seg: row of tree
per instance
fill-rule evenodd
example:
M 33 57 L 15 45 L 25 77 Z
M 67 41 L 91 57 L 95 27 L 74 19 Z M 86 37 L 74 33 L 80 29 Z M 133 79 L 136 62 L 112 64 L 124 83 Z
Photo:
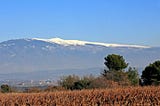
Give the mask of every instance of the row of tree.
M 134 68 L 129 67 L 128 71 L 126 71 L 124 70 L 128 67 L 128 63 L 126 63 L 124 58 L 122 58 L 124 57 L 119 55 L 113 54 L 112 54 L 105 57 L 105 61 L 104 63 L 106 66 L 108 68 L 103 70 L 105 71 L 101 74 L 109 80 L 112 80 L 118 82 L 123 82 L 127 83 L 128 81 L 132 84 L 130 85 L 137 85 L 139 81 L 140 86 L 141 85 L 159 85 L 160 83 L 160 61 L 156 61 L 153 63 L 147 66 L 146 67 L 143 71 L 142 74 L 141 79 L 139 75 L 138 76 L 138 71 Z
M 136 68 L 129 67 L 128 69 L 128 65 L 130 65 L 124 61 L 126 60 L 122 56 L 115 54 L 110 54 L 104 58 L 105 60 L 104 64 L 105 64 L 106 67 L 105 68 L 99 77 L 88 76 L 88 77 L 86 76 L 82 78 L 77 77 L 79 76 L 71 75 L 67 76 L 62 78 L 60 82 L 59 80 L 59 84 L 63 87 L 67 89 L 71 89 L 71 90 L 75 89 L 79 89 L 96 88 L 107 88 L 121 86 L 134 86 L 143 85 L 141 86 L 150 85 L 159 85 L 160 83 L 160 61 L 156 61 L 145 68 L 142 73 L 142 76 L 139 76 L 138 71 Z M 127 69 L 126 71 L 126 67 Z

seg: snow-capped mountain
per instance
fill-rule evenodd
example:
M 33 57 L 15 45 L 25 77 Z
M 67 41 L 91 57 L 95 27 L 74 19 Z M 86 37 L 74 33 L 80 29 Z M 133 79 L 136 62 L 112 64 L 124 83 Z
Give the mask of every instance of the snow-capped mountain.
M 38 40 L 47 42 L 54 43 L 66 46 L 78 46 L 76 45 L 83 46 L 89 44 L 102 46 L 109 47 L 126 47 L 141 48 L 151 48 L 148 46 L 143 46 L 135 45 L 131 45 L 117 44 L 109 44 L 105 43 L 93 42 L 86 41 L 72 40 L 64 40 L 60 38 L 46 39 L 33 38 L 33 40 Z
M 65 70 L 63 71 L 64 72 L 60 71 L 63 76 L 63 72 L 73 74 L 71 73 L 77 74 L 72 70 L 75 70 L 75 72 L 81 71 L 81 73 L 88 74 L 94 74 L 96 71 L 98 75 L 103 69 L 104 67 L 103 61 L 104 63 L 104 57 L 110 54 L 114 53 L 122 55 L 130 65 L 131 66 L 141 69 L 143 69 L 145 66 L 154 61 L 160 59 L 160 48 L 158 47 L 153 47 L 134 45 L 111 44 L 102 43 L 85 41 L 73 40 L 65 40 L 58 38 L 48 39 L 44 39 L 34 38 L 32 39 L 19 39 L 11 40 L 3 42 L 0 43 L 0 74 L 26 72 L 24 73 L 32 72 L 30 73 L 44 71 L 49 72 L 47 71 L 56 73 L 54 72 L 58 72 L 58 70 Z M 73 71 L 68 71 L 71 70 Z M 141 71 L 143 70 L 138 70 Z

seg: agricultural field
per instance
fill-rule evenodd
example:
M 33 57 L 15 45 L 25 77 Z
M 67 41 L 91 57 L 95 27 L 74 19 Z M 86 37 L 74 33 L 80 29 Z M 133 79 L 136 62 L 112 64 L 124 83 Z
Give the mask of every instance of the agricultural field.
M 1 93 L 0 96 L 0 106 L 137 106 L 160 106 L 160 87 L 126 87 L 128 88 L 124 88 L 104 89 L 99 89 L 70 91 L 61 91 L 51 92 L 33 93 L 7 93 L 5 94 Z

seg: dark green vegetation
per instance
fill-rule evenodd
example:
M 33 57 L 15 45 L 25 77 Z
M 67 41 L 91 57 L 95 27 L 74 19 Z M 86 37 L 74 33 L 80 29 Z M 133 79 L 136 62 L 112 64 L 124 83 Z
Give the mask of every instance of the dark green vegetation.
M 81 90 L 82 89 L 86 89 L 101 88 L 111 88 L 118 87 L 118 84 L 115 82 L 111 80 L 107 80 L 107 79 L 101 76 L 97 77 L 91 76 L 85 76 L 81 78 L 77 76 L 74 75 L 70 76 L 72 75 L 64 77 L 60 80 L 62 81 L 59 81 L 59 85 L 65 88 L 66 89 L 74 90 L 77 89 Z
M 7 93 L 11 92 L 11 87 L 9 85 L 5 84 L 4 84 L 2 85 L 1 86 L 1 92 L 3 93 Z
M 142 78 L 144 82 L 144 85 L 159 85 L 160 83 L 160 61 L 155 61 L 155 62 L 147 66 L 143 72 L 142 73 Z
M 128 66 L 128 63 L 125 62 L 125 60 L 122 56 L 114 54 L 111 54 L 104 58 L 105 60 L 104 65 L 105 63 L 106 67 L 101 74 L 102 75 L 98 77 L 88 76 L 89 77 L 85 76 L 84 78 L 78 78 L 80 77 L 73 75 L 72 77 L 71 75 L 69 76 L 63 77 L 60 82 L 60 85 L 65 88 L 68 89 L 74 90 L 75 89 L 81 89 L 100 88 L 110 88 L 128 86 L 137 86 L 139 85 L 139 81 L 141 81 L 140 84 L 143 85 L 155 85 L 159 84 L 160 74 L 160 61 L 156 61 L 156 62 L 146 67 L 142 74 L 142 80 L 140 77 L 136 68 L 129 67 L 130 68 L 126 69 Z
M 111 80 L 118 83 L 118 84 L 124 86 L 133 85 L 135 85 L 133 86 L 138 85 L 139 79 L 138 71 L 134 68 L 129 67 L 128 71 L 125 71 L 125 67 L 126 69 L 128 65 L 128 63 L 126 63 L 124 58 L 122 58 L 124 57 L 119 55 L 113 54 L 111 54 L 104 58 L 105 60 L 104 64 L 106 65 L 106 69 L 104 69 L 103 73 L 102 71 L 102 76 L 106 78 L 107 80 Z
M 142 73 L 141 79 L 136 68 L 132 68 L 132 67 L 127 68 L 129 64 L 125 62 L 125 60 L 122 56 L 114 54 L 110 54 L 104 58 L 105 60 L 104 65 L 105 63 L 106 68 L 103 71 L 100 76 L 96 77 L 91 75 L 89 76 L 80 77 L 75 75 L 71 75 L 62 77 L 58 82 L 58 86 L 51 86 L 47 87 L 44 89 L 43 90 L 37 87 L 28 88 L 25 92 L 41 92 L 50 91 L 69 90 L 79 90 L 86 89 L 105 88 L 111 88 L 131 86 L 135 86 L 144 85 L 142 86 L 149 85 L 159 85 L 160 83 L 160 61 L 156 61 L 153 63 L 147 66 L 146 67 Z M 1 92 L 5 93 L 10 92 L 17 92 L 17 90 L 10 87 L 9 85 L 5 84 L 3 85 L 1 85 Z
M 105 64 L 111 72 L 111 70 L 113 70 L 117 71 L 121 71 L 126 68 L 127 68 L 128 64 L 129 63 L 126 63 L 124 58 L 122 58 L 124 57 L 119 55 L 113 54 L 109 55 L 103 59 L 105 59 L 104 65 Z
M 128 80 L 130 81 L 131 85 L 135 85 L 134 86 L 139 84 L 139 76 L 138 71 L 134 68 L 129 67 L 128 71 L 127 72 Z

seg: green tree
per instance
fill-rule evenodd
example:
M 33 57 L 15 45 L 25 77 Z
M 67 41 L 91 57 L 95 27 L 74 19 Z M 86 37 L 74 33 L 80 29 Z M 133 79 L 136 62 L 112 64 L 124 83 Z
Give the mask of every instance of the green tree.
M 155 62 L 145 67 L 145 69 L 142 73 L 142 76 L 141 77 L 143 80 L 144 85 L 160 85 L 160 61 L 155 61 Z
M 129 67 L 128 71 L 126 72 L 128 76 L 128 78 L 132 86 L 133 85 L 134 86 L 139 85 L 139 75 L 137 69 Z
M 91 82 L 96 78 L 92 75 L 88 75 L 90 76 L 84 76 L 78 81 L 74 83 L 74 87 L 72 88 L 76 89 L 80 89 L 78 90 L 85 89 L 89 89 L 90 87 Z
M 113 70 L 118 71 L 125 69 L 128 65 L 128 63 L 126 63 L 123 57 L 123 56 L 118 55 L 114 54 L 110 54 L 112 55 L 108 55 L 108 56 L 104 58 L 105 60 L 104 64 L 108 67 L 109 70 Z
M 2 85 L 1 86 L 1 92 L 3 93 L 7 93 L 11 91 L 11 89 L 9 85 L 5 84 L 4 84 Z
M 91 81 L 83 79 L 80 80 L 74 83 L 73 89 L 78 89 L 79 90 L 83 89 L 87 89 L 89 86 L 91 82 Z
M 104 76 L 107 80 L 111 80 L 115 82 L 118 82 L 118 84 L 123 85 L 129 85 L 129 82 L 128 77 L 126 72 L 124 72 L 124 70 L 128 65 L 128 63 L 126 63 L 124 58 L 122 58 L 124 57 L 119 55 L 113 54 L 111 54 L 104 58 L 105 60 L 104 64 L 106 65 L 106 69 L 103 69 L 105 70 L 101 73 L 103 77 Z

